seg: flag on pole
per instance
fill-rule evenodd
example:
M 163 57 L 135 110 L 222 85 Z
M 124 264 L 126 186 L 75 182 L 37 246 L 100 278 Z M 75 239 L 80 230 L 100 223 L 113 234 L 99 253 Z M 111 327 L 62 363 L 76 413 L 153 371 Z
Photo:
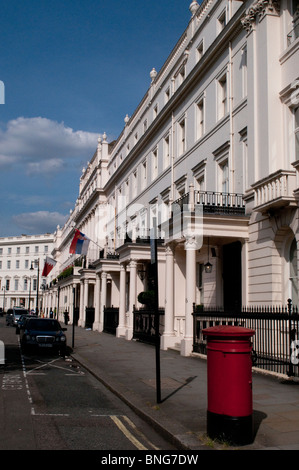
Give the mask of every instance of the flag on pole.
M 45 263 L 42 274 L 42 277 L 47 277 L 48 275 L 54 267 L 56 265 L 56 261 L 53 259 L 49 257 L 46 257 Z
M 71 243 L 70 250 L 69 252 L 72 254 L 77 254 L 86 255 L 88 250 L 89 242 L 90 244 L 90 239 L 82 233 L 79 230 L 75 229 L 75 234 L 73 239 Z

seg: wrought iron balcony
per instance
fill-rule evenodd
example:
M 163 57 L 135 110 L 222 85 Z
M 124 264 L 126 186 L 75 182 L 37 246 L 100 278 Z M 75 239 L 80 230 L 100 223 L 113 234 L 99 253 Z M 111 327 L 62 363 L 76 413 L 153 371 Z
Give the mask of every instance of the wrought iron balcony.
M 197 205 L 200 204 L 203 206 L 203 214 L 240 215 L 245 215 L 245 205 L 242 194 L 230 193 L 226 193 L 207 191 L 198 191 L 196 190 L 191 192 L 187 193 L 173 203 L 173 209 L 175 205 L 179 206 L 182 210 L 184 205 L 191 204 Z
M 266 212 L 270 210 L 276 209 L 290 205 L 296 205 L 296 200 L 294 194 L 296 187 L 296 171 L 279 170 L 265 178 L 252 185 L 255 193 L 255 210 L 261 212 Z

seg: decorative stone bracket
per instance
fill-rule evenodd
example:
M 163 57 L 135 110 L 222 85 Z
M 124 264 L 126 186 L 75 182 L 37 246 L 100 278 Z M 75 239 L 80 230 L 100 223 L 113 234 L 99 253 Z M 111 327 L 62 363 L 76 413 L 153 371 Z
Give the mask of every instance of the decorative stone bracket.
M 253 3 L 251 7 L 247 10 L 245 15 L 241 22 L 244 28 L 249 34 L 253 28 L 253 24 L 258 22 L 262 20 L 265 15 L 270 14 L 278 16 L 280 11 L 280 0 L 258 0 Z

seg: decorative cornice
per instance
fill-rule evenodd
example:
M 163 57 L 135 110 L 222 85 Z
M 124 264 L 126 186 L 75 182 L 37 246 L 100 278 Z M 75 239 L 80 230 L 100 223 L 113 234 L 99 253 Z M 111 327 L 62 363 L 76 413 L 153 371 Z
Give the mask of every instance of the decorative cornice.
M 252 5 L 246 12 L 245 16 L 241 21 L 242 25 L 247 32 L 252 31 L 254 22 L 255 24 L 262 19 L 265 15 L 270 14 L 278 16 L 280 11 L 280 0 L 256 0 Z

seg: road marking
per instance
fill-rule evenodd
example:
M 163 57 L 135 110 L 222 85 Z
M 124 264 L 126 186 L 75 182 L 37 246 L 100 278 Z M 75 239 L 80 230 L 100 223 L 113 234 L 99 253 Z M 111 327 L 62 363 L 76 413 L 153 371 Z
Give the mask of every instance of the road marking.
M 62 370 L 69 372 L 64 375 L 79 376 L 85 375 L 86 374 L 82 371 L 74 371 L 70 372 L 70 369 L 65 367 L 53 364 L 61 358 L 57 358 L 49 362 L 45 362 L 38 360 L 38 362 L 42 365 L 37 366 L 30 370 L 25 373 L 28 375 L 46 375 L 45 373 L 41 372 L 35 372 L 47 366 L 48 366 Z
M 6 373 L 8 374 L 4 374 L 2 382 L 2 390 L 11 390 L 9 391 L 16 390 L 22 390 L 23 388 L 22 378 L 21 378 L 20 374 L 12 374 Z
M 67 414 L 53 413 L 36 413 L 33 407 L 32 407 L 31 411 L 31 415 L 36 416 L 43 416 L 60 417 L 68 417 L 71 415 Z
M 148 450 L 143 444 L 138 441 L 124 425 L 116 416 L 111 416 L 112 421 L 113 421 L 120 430 L 133 444 L 138 450 Z
M 133 428 L 136 433 L 140 435 L 144 441 L 146 441 L 150 447 L 151 447 L 155 450 L 159 450 L 159 448 L 157 447 L 148 440 L 147 438 L 136 426 L 127 416 L 123 416 L 123 418 L 129 425 L 129 426 Z

